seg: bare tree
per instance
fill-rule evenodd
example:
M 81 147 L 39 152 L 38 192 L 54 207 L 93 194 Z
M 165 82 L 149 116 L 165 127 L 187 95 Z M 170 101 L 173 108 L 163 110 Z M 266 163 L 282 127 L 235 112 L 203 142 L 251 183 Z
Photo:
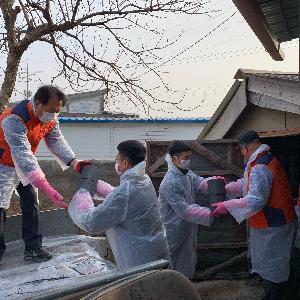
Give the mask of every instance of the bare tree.
M 100 82 L 106 87 L 128 97 L 135 105 L 142 105 L 145 109 L 148 105 L 146 98 L 150 97 L 155 102 L 160 100 L 152 96 L 151 91 L 144 88 L 140 81 L 142 73 L 137 70 L 143 68 L 161 78 L 155 67 L 160 62 L 159 51 L 174 42 L 167 39 L 164 35 L 164 29 L 158 31 L 147 24 L 148 20 L 157 20 L 164 17 L 169 13 L 200 14 L 205 14 L 204 5 L 207 0 L 186 1 L 182 0 L 138 0 L 134 1 L 122 0 L 23 0 L 0 0 L 0 20 L 3 24 L 3 31 L 0 36 L 0 50 L 2 55 L 6 55 L 6 64 L 0 92 L 0 112 L 4 109 L 14 88 L 22 56 L 33 43 L 42 42 L 52 47 L 60 67 L 57 76 L 64 76 L 74 90 L 79 90 L 88 83 L 94 82 L 98 84 Z M 134 34 L 138 29 L 156 35 L 155 43 L 147 41 L 147 34 L 140 44 L 132 43 L 126 36 Z M 106 54 L 114 52 L 114 57 Z

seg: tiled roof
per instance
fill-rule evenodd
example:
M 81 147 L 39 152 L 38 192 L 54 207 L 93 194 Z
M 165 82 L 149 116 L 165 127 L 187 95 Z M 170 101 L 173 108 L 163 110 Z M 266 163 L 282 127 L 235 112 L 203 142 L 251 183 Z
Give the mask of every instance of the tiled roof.
M 238 69 L 237 73 L 236 73 L 234 78 L 237 79 L 244 79 L 244 78 L 253 76 L 257 77 L 268 78 L 278 80 L 291 81 L 295 82 L 299 81 L 299 73 L 295 72 L 291 72 L 271 71 L 260 70 L 246 69 Z
M 261 77 L 269 78 L 272 79 L 276 79 L 288 81 L 299 81 L 299 75 L 297 74 L 275 74 L 269 73 L 271 74 L 264 73 L 266 74 L 257 73 L 256 76 Z
M 257 4 L 259 5 L 266 20 L 269 28 L 278 41 L 281 42 L 289 41 L 292 39 L 299 37 L 299 8 L 300 10 L 299 0 L 270 1 L 262 0 L 256 0 Z

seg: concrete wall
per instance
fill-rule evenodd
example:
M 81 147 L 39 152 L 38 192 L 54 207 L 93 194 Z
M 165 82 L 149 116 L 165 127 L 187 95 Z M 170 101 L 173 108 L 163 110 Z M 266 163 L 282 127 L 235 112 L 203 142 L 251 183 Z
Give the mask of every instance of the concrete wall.
M 70 167 L 67 171 L 63 172 L 59 166 L 56 161 L 40 161 L 40 165 L 45 173 L 48 180 L 53 186 L 55 188 L 63 195 L 66 202 L 70 201 L 77 189 L 79 181 L 79 174 L 75 173 Z M 99 161 L 95 163 L 100 168 L 102 175 L 100 179 L 104 180 L 108 182 L 113 185 L 118 185 L 119 181 L 119 177 L 116 173 L 114 167 L 114 162 L 105 161 Z M 40 206 L 41 211 L 56 209 L 56 206 L 46 199 L 42 193 L 39 194 Z M 8 211 L 9 215 L 14 215 L 20 213 L 19 203 L 19 199 L 17 195 L 14 195 L 12 201 L 11 206 Z

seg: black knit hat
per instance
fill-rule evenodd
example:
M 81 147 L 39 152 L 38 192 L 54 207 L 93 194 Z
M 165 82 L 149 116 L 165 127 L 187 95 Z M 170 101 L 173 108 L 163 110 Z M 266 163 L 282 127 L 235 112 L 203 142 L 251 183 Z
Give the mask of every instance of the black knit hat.
M 241 145 L 247 145 L 253 142 L 258 141 L 259 141 L 259 136 L 257 132 L 252 130 L 244 132 L 239 136 L 238 140 L 238 144 Z

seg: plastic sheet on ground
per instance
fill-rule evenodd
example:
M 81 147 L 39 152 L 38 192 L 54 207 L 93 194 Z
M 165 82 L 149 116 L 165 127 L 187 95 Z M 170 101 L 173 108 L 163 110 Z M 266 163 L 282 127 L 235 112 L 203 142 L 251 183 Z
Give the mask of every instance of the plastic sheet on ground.
M 101 251 L 99 239 L 80 235 L 55 237 L 44 238 L 43 243 L 44 248 L 52 253 L 53 259 L 43 263 L 37 263 L 30 261 L 24 261 L 23 256 L 24 246 L 23 241 L 12 242 L 7 244 L 7 250 L 3 258 L 4 262 L 0 267 L 0 299 L 26 299 L 49 291 L 53 291 L 75 284 L 81 281 L 103 276 L 110 272 L 114 273 L 117 269 L 115 265 L 101 257 Z

